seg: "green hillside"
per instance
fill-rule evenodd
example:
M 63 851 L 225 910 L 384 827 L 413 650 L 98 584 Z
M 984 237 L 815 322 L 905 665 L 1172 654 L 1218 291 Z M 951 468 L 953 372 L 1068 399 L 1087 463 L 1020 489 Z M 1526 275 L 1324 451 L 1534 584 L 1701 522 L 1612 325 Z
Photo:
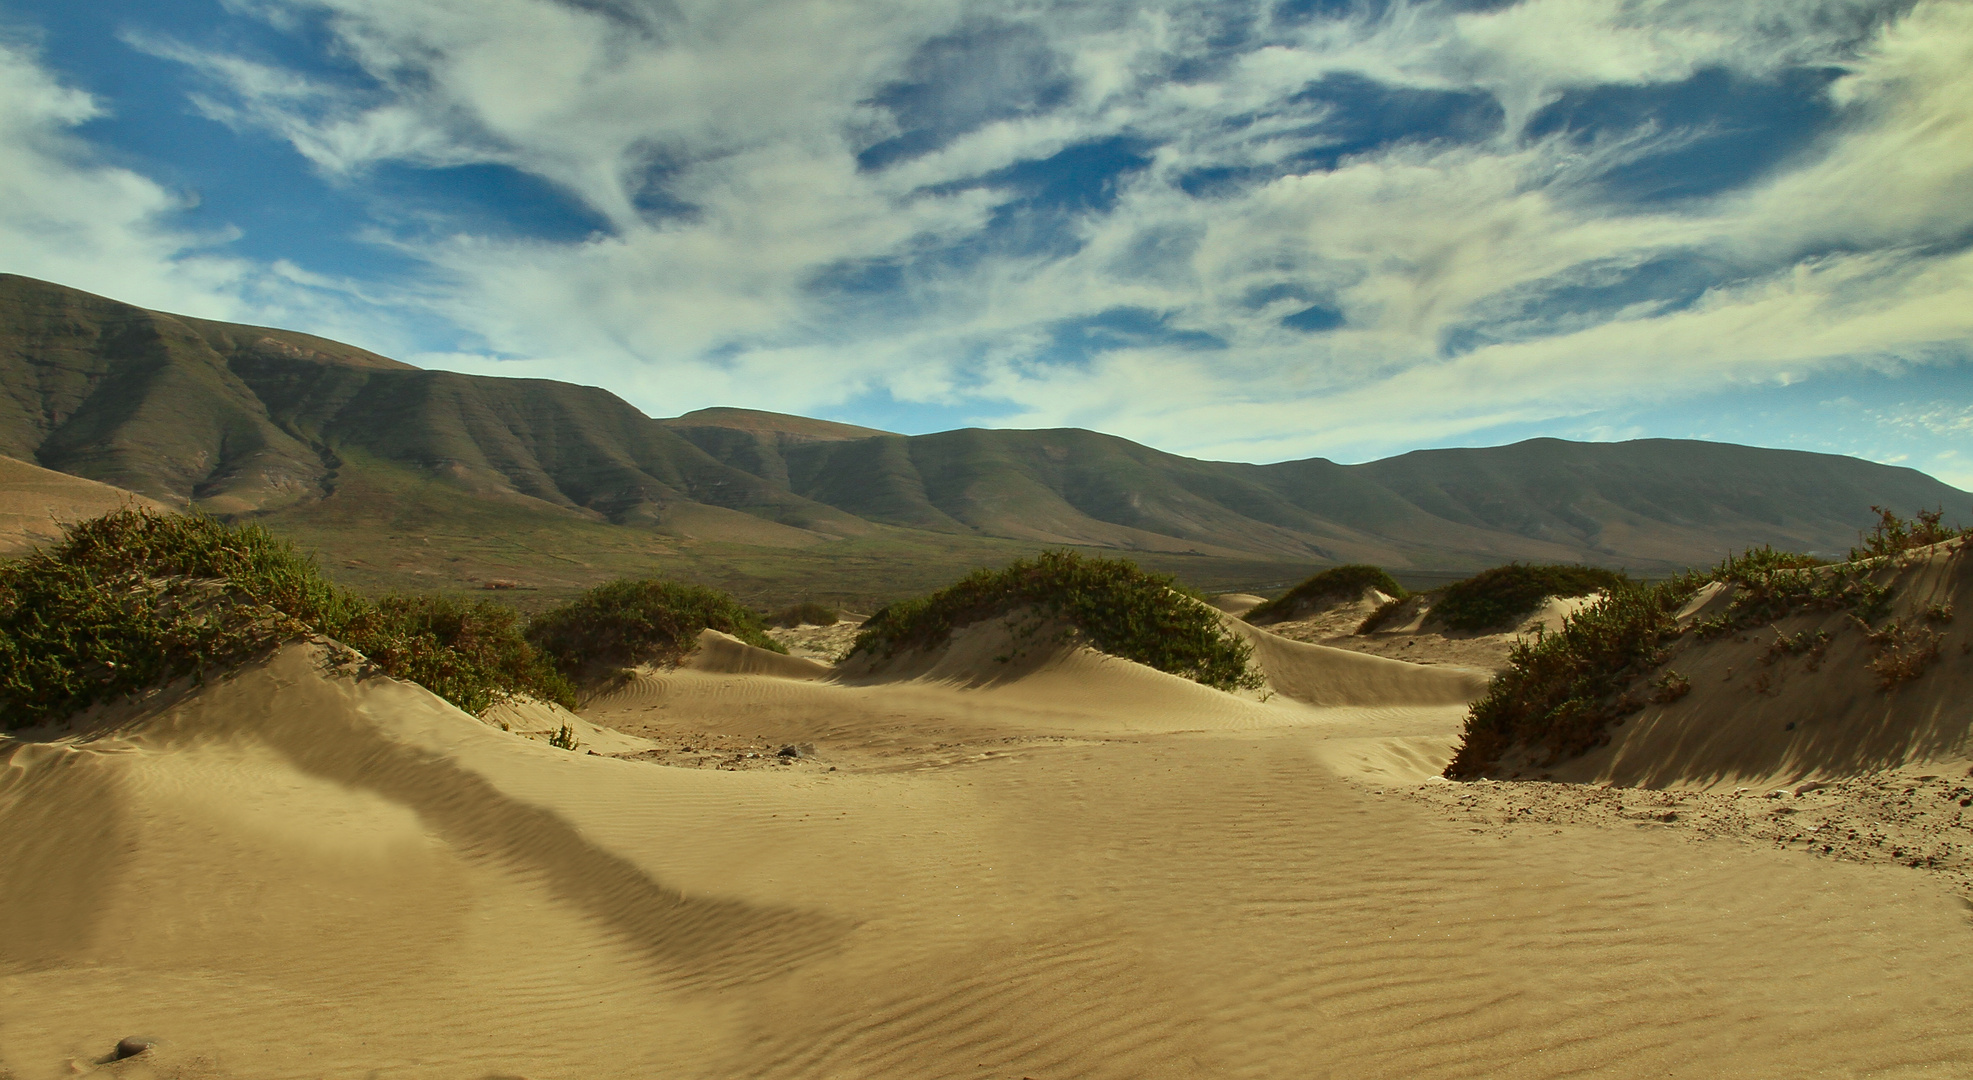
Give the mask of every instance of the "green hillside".
M 1934 507 L 1973 521 L 1973 497 L 1916 472 L 1834 456 L 1665 439 L 1594 445 L 1542 439 L 1500 448 L 1426 451 L 1357 466 L 1316 459 L 1267 465 L 1198 461 L 1083 429 L 953 431 L 910 437 L 809 418 L 741 409 L 708 409 L 661 421 L 598 387 L 427 371 L 311 335 L 162 314 L 32 279 L 0 274 L 0 454 L 224 516 L 255 519 L 321 553 L 329 570 L 358 587 L 517 587 L 529 605 L 620 576 L 681 575 L 769 604 L 808 598 L 855 605 L 919 592 L 975 565 L 1005 563 L 1048 547 L 1127 550 L 1145 564 L 1207 589 L 1277 589 L 1329 564 L 1372 563 L 1417 576 L 1469 571 L 1506 562 L 1591 563 L 1651 572 L 1716 561 L 1730 549 L 1768 545 L 1840 552 L 1872 521 L 1869 506 Z

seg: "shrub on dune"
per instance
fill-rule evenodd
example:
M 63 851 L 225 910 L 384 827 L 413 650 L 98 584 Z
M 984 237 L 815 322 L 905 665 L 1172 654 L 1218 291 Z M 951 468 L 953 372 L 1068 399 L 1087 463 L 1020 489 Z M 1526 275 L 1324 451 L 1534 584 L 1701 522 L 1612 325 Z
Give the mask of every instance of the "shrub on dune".
M 127 510 L 69 527 L 60 543 L 0 565 L 0 715 L 9 728 L 56 720 L 93 705 L 189 676 L 199 678 L 244 662 L 281 643 L 323 633 L 364 653 L 386 674 L 420 682 L 462 708 L 475 713 L 518 692 L 569 703 L 568 687 L 518 634 L 518 616 L 495 605 L 399 596 L 374 604 L 330 583 L 311 560 L 257 526 L 229 526 L 209 518 Z
M 1873 505 L 1870 509 L 1880 517 L 1870 532 L 1861 537 L 1861 545 L 1850 550 L 1850 561 L 1855 562 L 1875 558 L 1885 558 L 1902 552 L 1959 538 L 1973 539 L 1973 528 L 1942 525 L 1943 509 L 1916 511 L 1913 521 L 1902 519 L 1891 510 Z
M 1148 573 L 1129 561 L 1087 557 L 1065 551 L 1051 551 L 997 570 L 979 569 L 955 584 L 923 598 L 891 604 L 870 617 L 849 652 L 887 656 L 905 649 L 939 647 L 959 628 L 1024 609 L 1067 622 L 1100 650 L 1220 689 L 1259 687 L 1261 677 L 1250 669 L 1251 647 L 1225 631 L 1217 613 L 1203 603 L 1203 598 L 1165 576 Z
M 1648 589 L 1627 583 L 1615 587 L 1602 600 L 1566 619 L 1560 631 L 1514 645 L 1507 668 L 1492 681 L 1485 696 L 1472 705 L 1465 725 L 1463 741 L 1444 774 L 1455 779 L 1477 776 L 1494 767 L 1509 749 L 1518 746 L 1543 753 L 1550 761 L 1579 754 L 1599 744 L 1611 723 L 1640 705 L 1626 693 L 1660 664 L 1669 645 L 1679 634 L 1675 613 L 1699 586 L 1696 579 L 1687 578 Z
M 570 602 L 534 618 L 527 627 L 526 637 L 569 677 L 578 677 L 604 667 L 621 668 L 646 663 L 672 665 L 696 648 L 699 633 L 708 628 L 729 634 L 755 647 L 783 653 L 787 650 L 767 636 L 761 617 L 723 592 L 699 586 L 657 579 L 615 581 L 589 590 Z
M 1325 601 L 1354 601 L 1373 589 L 1395 600 L 1403 599 L 1408 593 L 1383 568 L 1362 564 L 1348 564 L 1327 569 L 1300 583 L 1281 596 L 1256 606 L 1244 615 L 1247 622 L 1258 624 L 1292 618 L 1295 613 Z
M 1568 618 L 1560 631 L 1515 645 L 1508 664 L 1469 711 L 1462 743 L 1444 774 L 1455 779 L 1483 776 L 1515 747 L 1551 762 L 1583 753 L 1604 741 L 1613 722 L 1645 707 L 1645 697 L 1663 705 L 1683 698 L 1692 688 L 1676 671 L 1666 671 L 1647 683 L 1681 638 L 1718 639 L 1806 612 L 1846 612 L 1871 647 L 1870 667 L 1881 690 L 1919 678 L 1938 655 L 1936 629 L 1893 621 L 1877 626 L 1890 610 L 1891 589 L 1872 580 L 1872 573 L 1898 553 L 1962 537 L 1973 539 L 1973 531 L 1941 527 L 1938 514 L 1921 512 L 1913 523 L 1875 507 L 1881 518 L 1848 563 L 1832 564 L 1812 556 L 1760 547 L 1729 557 L 1710 570 L 1685 574 L 1648 587 L 1619 578 L 1603 599 Z M 1720 613 L 1681 628 L 1675 615 L 1700 589 L 1715 582 L 1731 590 Z M 1829 640 L 1822 631 L 1785 636 L 1778 631 L 1768 654 L 1813 652 L 1818 658 Z M 1952 618 L 1949 609 L 1927 610 L 1919 620 L 1928 623 Z
M 1433 618 L 1449 629 L 1476 631 L 1505 627 L 1536 611 L 1548 598 L 1581 596 L 1620 589 L 1630 581 L 1623 574 L 1602 568 L 1577 565 L 1528 565 L 1517 563 L 1491 569 L 1442 589 L 1431 609 Z
M 374 613 L 347 628 L 341 638 L 393 676 L 415 681 L 476 716 L 515 692 L 574 708 L 575 689 L 523 636 L 519 611 L 485 599 L 464 600 L 440 595 L 391 595 L 376 602 Z

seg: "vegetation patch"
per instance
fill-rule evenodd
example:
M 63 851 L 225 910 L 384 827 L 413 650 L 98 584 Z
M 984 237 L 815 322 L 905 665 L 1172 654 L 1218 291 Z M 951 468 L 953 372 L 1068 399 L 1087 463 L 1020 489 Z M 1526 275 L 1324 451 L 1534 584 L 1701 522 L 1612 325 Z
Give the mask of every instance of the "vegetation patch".
M 804 601 L 784 609 L 767 618 L 767 624 L 775 627 L 791 628 L 803 625 L 828 626 L 840 622 L 840 611 L 815 601 Z
M 1244 615 L 1249 623 L 1259 624 L 1292 618 L 1297 613 L 1326 600 L 1354 600 L 1373 589 L 1399 601 L 1409 595 L 1388 572 L 1377 566 L 1362 564 L 1349 564 L 1330 568 L 1310 577 L 1279 597 L 1256 606 Z
M 1668 669 L 1652 682 L 1652 702 L 1659 704 L 1668 704 L 1680 700 L 1691 692 L 1691 682 L 1683 675 L 1675 670 Z
M 1879 520 L 1850 553 L 1850 561 L 1855 562 L 1885 558 L 1910 550 L 1960 538 L 1973 539 L 1973 527 L 1962 528 L 1942 525 L 1943 508 L 1917 511 L 1911 521 L 1903 520 L 1892 511 L 1879 506 L 1871 506 L 1872 511 L 1879 515 Z
M 1642 705 L 1628 692 L 1661 664 L 1680 633 L 1675 614 L 1699 584 L 1689 578 L 1676 584 L 1647 588 L 1628 583 L 1617 585 L 1601 600 L 1566 619 L 1560 631 L 1514 645 L 1507 668 L 1493 680 L 1485 696 L 1470 708 L 1462 744 L 1445 773 L 1453 779 L 1475 778 L 1495 766 L 1510 748 L 1521 747 L 1544 754 L 1549 761 L 1575 756 L 1601 744 L 1612 722 Z M 1654 691 L 1672 701 L 1690 689 L 1681 678 L 1664 680 Z
M 1827 651 L 1831 640 L 1825 631 L 1818 629 L 1814 631 L 1801 631 L 1791 635 L 1782 634 L 1777 628 L 1776 640 L 1770 643 L 1760 662 L 1765 666 L 1771 666 L 1784 657 L 1797 656 L 1808 656 L 1807 669 L 1811 671 L 1818 670 L 1821 662 Z
M 1710 639 L 1775 622 L 1788 616 L 1811 611 L 1848 611 L 1868 623 L 1880 618 L 1889 605 L 1889 590 L 1869 580 L 1878 562 L 1871 560 L 1831 565 L 1809 556 L 1762 547 L 1729 558 L 1700 580 L 1720 582 L 1734 590 L 1725 611 L 1694 626 L 1699 637 Z
M 1536 611 L 1550 597 L 1577 597 L 1599 592 L 1609 593 L 1632 584 L 1622 573 L 1601 568 L 1578 565 L 1526 565 L 1517 563 L 1488 570 L 1442 589 L 1432 607 L 1432 617 L 1449 629 L 1475 631 L 1505 627 Z
M 1893 621 L 1879 630 L 1863 623 L 1862 628 L 1871 647 L 1872 657 L 1868 664 L 1880 690 L 1888 691 L 1920 677 L 1940 656 L 1943 634 L 1927 627 L 1916 627 Z
M 1453 779 L 1475 778 L 1496 767 L 1506 752 L 1517 747 L 1545 757 L 1549 763 L 1584 752 L 1608 740 L 1607 730 L 1620 717 L 1643 708 L 1646 699 L 1666 705 L 1690 693 L 1690 682 L 1673 670 L 1651 677 L 1685 633 L 1703 640 L 1737 633 L 1807 611 L 1846 611 L 1871 646 L 1870 670 L 1885 692 L 1921 676 L 1939 657 L 1942 634 L 1928 626 L 1894 622 L 1878 627 L 1890 607 L 1891 591 L 1869 578 L 1887 559 L 1913 549 L 1972 535 L 1973 531 L 1943 528 L 1936 513 L 1922 512 L 1913 523 L 1874 507 L 1881 519 L 1846 564 L 1831 565 L 1813 557 L 1762 547 L 1729 558 L 1710 571 L 1688 574 L 1648 587 L 1619 579 L 1602 600 L 1566 619 L 1561 631 L 1515 645 L 1505 669 L 1468 713 L 1463 742 L 1444 774 Z M 1784 634 L 1778 631 L 1760 659 L 1765 668 L 1786 657 L 1805 656 L 1812 671 L 1821 664 L 1831 642 L 1824 630 Z M 1686 628 L 1679 627 L 1675 614 L 1701 588 L 1716 581 L 1732 590 L 1724 612 Z M 1756 676 L 1757 691 L 1772 685 L 1769 671 Z M 1920 622 L 1939 623 L 1928 608 Z
M 929 596 L 890 605 L 875 613 L 865 624 L 848 653 L 887 656 L 906 649 L 929 649 L 944 644 L 956 629 L 1026 608 L 1046 617 L 1063 619 L 1100 650 L 1223 690 L 1260 687 L 1262 677 L 1251 668 L 1251 646 L 1227 632 L 1202 597 L 1166 576 L 1148 573 L 1130 561 L 1081 556 L 1069 551 L 1049 551 L 998 570 L 982 569 Z
M 1428 603 L 1434 597 L 1431 592 L 1385 602 L 1368 615 L 1354 632 L 1363 635 L 1374 634 L 1407 613 L 1416 616 L 1419 605 Z
M 574 708 L 575 688 L 524 637 L 520 612 L 487 599 L 466 600 L 437 594 L 390 594 L 377 601 L 371 612 L 332 635 L 360 651 L 388 675 L 417 682 L 476 716 L 516 693 Z
M 697 637 L 705 628 L 727 633 L 750 645 L 785 654 L 785 648 L 767 636 L 761 617 L 720 590 L 660 579 L 619 580 L 590 589 L 572 601 L 536 617 L 528 626 L 526 636 L 568 678 L 582 678 L 602 668 L 623 668 L 641 664 L 674 665 L 697 647 Z
M 569 687 L 521 637 L 516 613 L 483 601 L 472 604 L 435 597 L 388 597 L 374 604 L 327 582 L 313 561 L 256 526 L 230 527 L 209 518 L 127 510 L 66 528 L 62 542 L 0 565 L 0 717 L 9 728 L 56 721 L 85 708 L 188 676 L 197 679 L 232 667 L 282 643 L 321 633 L 361 651 L 385 674 L 418 682 L 475 715 L 514 693 L 572 705 Z

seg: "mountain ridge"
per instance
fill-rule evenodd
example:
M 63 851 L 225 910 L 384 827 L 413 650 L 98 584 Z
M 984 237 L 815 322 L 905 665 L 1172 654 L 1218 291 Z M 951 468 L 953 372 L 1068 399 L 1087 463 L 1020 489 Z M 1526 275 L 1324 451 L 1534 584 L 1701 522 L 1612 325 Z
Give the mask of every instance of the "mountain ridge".
M 1713 561 L 1731 550 L 1762 545 L 1840 552 L 1870 523 L 1872 504 L 1973 517 L 1973 497 L 1916 471 L 1833 455 L 1685 440 L 1582 443 L 1540 438 L 1500 447 L 1424 450 L 1351 466 L 1320 458 L 1264 464 L 1195 460 L 1087 429 L 962 429 L 915 436 L 760 410 L 719 408 L 654 419 L 601 387 L 425 370 L 313 335 L 175 316 L 15 275 L 0 275 L 0 453 L 181 506 L 309 528 L 341 549 L 339 521 L 367 520 L 370 530 L 442 523 L 437 507 L 550 530 L 582 524 L 625 528 L 653 553 L 804 549 L 851 558 L 864 547 L 958 560 L 1059 544 L 1283 567 L 1355 562 L 1446 572 L 1515 560 L 1601 563 L 1653 571 Z

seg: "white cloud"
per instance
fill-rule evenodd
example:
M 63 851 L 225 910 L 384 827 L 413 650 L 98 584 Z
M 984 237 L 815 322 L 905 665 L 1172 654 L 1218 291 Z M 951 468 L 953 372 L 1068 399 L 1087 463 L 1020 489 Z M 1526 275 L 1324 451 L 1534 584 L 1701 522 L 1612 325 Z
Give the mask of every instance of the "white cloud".
M 237 235 L 232 229 L 196 230 L 182 224 L 192 197 L 172 190 L 128 165 L 112 162 L 75 129 L 107 114 L 107 106 L 92 95 L 62 83 L 32 48 L 17 42 L 0 41 L 0 271 L 47 280 L 148 308 L 204 317 L 271 325 L 302 326 L 372 348 L 390 349 L 408 340 L 391 325 L 393 300 L 374 294 L 362 284 L 313 274 L 285 259 L 263 264 L 228 253 L 227 246 Z
M 143 47 L 190 64 L 210 80 L 208 115 L 281 135 L 339 183 L 358 184 L 377 163 L 510 165 L 551 182 L 612 224 L 610 234 L 564 242 L 459 233 L 391 241 L 432 269 L 420 306 L 482 336 L 486 354 L 426 354 L 429 364 L 603 383 L 658 414 L 724 402 L 815 413 L 879 390 L 904 400 L 1018 410 L 1009 423 L 1091 425 L 1174 450 L 1253 458 L 1404 446 L 1510 422 L 1532 422 L 1844 368 L 1960 358 L 1973 338 L 1973 270 L 1959 251 L 1973 208 L 1973 4 L 1924 0 L 1894 20 L 1874 4 L 1796 0 L 1536 0 L 1480 14 L 1398 2 L 1385 16 L 1316 22 L 1221 56 L 1210 26 L 1227 5 L 1038 6 L 940 3 L 583 5 L 524 0 L 252 0 L 272 20 L 317 14 L 369 83 L 359 86 L 157 40 Z M 1639 155 L 1645 142 L 1523 138 L 1520 123 L 1565 91 L 1676 80 L 1717 67 L 1754 80 L 1803 63 L 1845 68 L 1830 92 L 1838 126 L 1766 180 L 1716 198 L 1655 207 L 1595 197 L 1591 178 Z M 1074 85 L 1057 108 L 988 117 L 890 170 L 859 169 L 856 153 L 899 129 L 872 99 L 907 73 L 925 41 L 1015 22 L 1043 35 Z M 1265 180 L 1313 118 L 1280 105 L 1312 80 L 1340 71 L 1422 90 L 1485 92 L 1502 102 L 1507 123 L 1495 138 L 1368 148 L 1326 170 Z M 978 246 L 1002 197 L 968 179 L 1111 136 L 1152 147 L 1150 167 L 1120 179 L 1111 212 L 1052 221 L 1026 250 Z M 1679 305 L 1650 300 L 1534 319 L 1449 356 L 1447 335 L 1583 275 L 1680 258 L 1708 258 L 1723 268 L 1717 288 Z M 1048 355 L 1055 325 L 1126 307 L 1157 313 L 1171 330 L 1213 335 L 1225 348 L 1145 341 L 1073 363 Z M 818 274 L 859 264 L 897 275 L 898 291 L 881 299 L 814 291 Z M 1214 167 L 1262 169 L 1262 178 L 1212 200 L 1185 194 L 1178 179 Z M 119 195 L 139 225 L 169 213 L 170 196 L 130 174 L 96 169 L 154 202 Z M 1283 327 L 1281 317 L 1312 303 L 1338 308 L 1348 323 L 1318 336 Z M 37 121 L 54 132 L 88 106 L 56 90 Z M 690 214 L 652 213 L 653 184 Z
M 136 172 L 104 161 L 72 129 L 103 114 L 103 106 L 89 94 L 61 84 L 24 45 L 0 41 L 0 271 L 52 280 L 139 303 L 220 317 L 238 314 L 241 307 L 225 296 L 239 275 L 236 263 L 210 253 L 227 236 L 196 236 L 173 227 L 172 218 L 183 206 L 181 197 Z

